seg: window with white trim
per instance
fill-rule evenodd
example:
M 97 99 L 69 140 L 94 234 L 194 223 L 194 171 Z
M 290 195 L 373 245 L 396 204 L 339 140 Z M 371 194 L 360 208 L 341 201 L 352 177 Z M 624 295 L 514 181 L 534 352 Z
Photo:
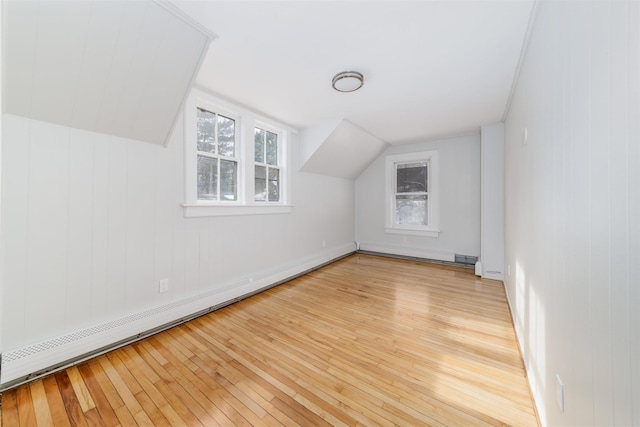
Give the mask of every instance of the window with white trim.
M 280 199 L 280 174 L 278 133 L 259 127 L 254 127 L 254 159 L 255 183 L 254 200 L 260 202 L 278 202 Z
M 418 235 L 432 237 L 439 237 L 439 203 L 438 184 L 439 176 L 438 151 L 424 151 L 422 152 L 392 155 L 386 156 L 386 218 L 385 231 L 389 233 Z
M 220 99 L 198 89 L 193 89 L 185 105 L 185 195 L 184 212 L 186 217 L 284 213 L 291 212 L 290 198 L 288 142 L 289 136 L 293 130 L 272 120 L 225 100 Z
M 198 200 L 210 200 L 233 201 L 237 200 L 238 164 L 238 159 L 236 155 L 236 120 L 214 112 L 197 107 L 197 194 Z

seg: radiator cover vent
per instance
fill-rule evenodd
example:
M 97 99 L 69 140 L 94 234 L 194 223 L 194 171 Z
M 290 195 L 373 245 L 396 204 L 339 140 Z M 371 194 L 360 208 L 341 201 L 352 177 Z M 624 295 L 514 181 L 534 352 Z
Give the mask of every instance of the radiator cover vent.
M 471 266 L 475 265 L 478 260 L 478 256 L 474 256 L 455 254 L 455 263 L 467 265 L 471 265 Z

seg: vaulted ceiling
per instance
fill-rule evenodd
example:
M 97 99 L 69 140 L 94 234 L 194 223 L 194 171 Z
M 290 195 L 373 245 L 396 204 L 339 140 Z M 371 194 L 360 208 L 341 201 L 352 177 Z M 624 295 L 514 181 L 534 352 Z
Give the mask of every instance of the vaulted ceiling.
M 212 37 L 208 31 L 184 16 L 169 3 L 148 1 L 64 0 L 7 0 L 2 2 L 3 12 L 3 112 L 67 126 L 165 145 Z
M 254 1 L 170 0 L 174 5 L 220 37 L 210 45 L 196 81 L 198 85 L 300 128 L 320 126 L 344 119 L 367 133 L 388 143 L 394 144 L 478 131 L 480 125 L 501 121 L 506 108 L 533 8 L 533 1 L 473 0 L 469 1 Z M 331 88 L 331 79 L 337 72 L 355 70 L 365 74 L 364 88 L 352 93 L 338 93 Z
M 160 144 L 166 144 L 192 83 L 301 130 L 301 170 L 353 179 L 389 145 L 478 132 L 480 125 L 501 121 L 507 106 L 533 12 L 534 0 L 509 1 L 491 0 L 455 1 L 309 1 L 123 0 L 4 0 L 3 9 L 3 112 L 88 130 Z M 354 93 L 341 93 L 330 88 L 333 75 L 346 70 L 360 71 L 365 77 L 364 87 Z

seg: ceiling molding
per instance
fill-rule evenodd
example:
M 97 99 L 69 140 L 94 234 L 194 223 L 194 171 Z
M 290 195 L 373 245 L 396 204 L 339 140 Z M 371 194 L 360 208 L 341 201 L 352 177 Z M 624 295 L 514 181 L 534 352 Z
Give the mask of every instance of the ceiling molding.
M 212 41 L 218 38 L 218 35 L 211 31 L 211 30 L 194 19 L 177 7 L 169 0 L 152 0 L 156 3 L 170 12 L 177 17 L 181 19 L 186 23 L 194 28 L 198 29 L 202 33 L 207 35 L 210 39 Z
M 533 0 L 532 8 L 523 42 L 515 72 L 513 77 L 507 101 L 501 120 L 503 122 L 505 121 L 508 114 L 514 93 L 525 58 L 529 42 L 537 14 L 539 0 Z

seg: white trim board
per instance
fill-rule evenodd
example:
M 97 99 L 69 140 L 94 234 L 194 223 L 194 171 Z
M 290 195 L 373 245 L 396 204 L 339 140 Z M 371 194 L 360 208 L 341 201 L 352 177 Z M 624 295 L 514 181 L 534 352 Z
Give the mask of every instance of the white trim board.
M 525 359 L 523 348 L 524 342 L 522 338 L 522 334 L 514 317 L 514 312 L 509 293 L 507 289 L 506 282 L 503 281 L 503 286 L 509 310 L 510 318 L 513 326 L 520 355 L 526 373 L 527 383 L 529 387 L 530 395 L 532 401 L 535 406 L 535 410 L 537 411 L 537 417 L 542 426 L 542 427 L 546 427 L 546 414 L 544 406 L 540 404 L 536 398 L 537 382 L 536 384 L 535 376 L 530 375 L 530 365 L 527 359 Z
M 11 388 L 120 347 L 208 312 L 217 309 L 294 278 L 355 252 L 355 243 L 330 249 L 312 257 L 302 260 L 294 266 L 286 267 L 257 279 L 249 278 L 200 294 L 147 310 L 69 334 L 51 339 L 2 354 L 2 381 L 0 391 Z
M 416 248 L 405 248 L 383 245 L 379 245 L 374 243 L 360 242 L 359 245 L 359 250 L 364 251 L 374 252 L 378 253 L 427 259 L 449 262 L 455 262 L 455 253 L 451 251 L 425 248 L 426 249 Z

